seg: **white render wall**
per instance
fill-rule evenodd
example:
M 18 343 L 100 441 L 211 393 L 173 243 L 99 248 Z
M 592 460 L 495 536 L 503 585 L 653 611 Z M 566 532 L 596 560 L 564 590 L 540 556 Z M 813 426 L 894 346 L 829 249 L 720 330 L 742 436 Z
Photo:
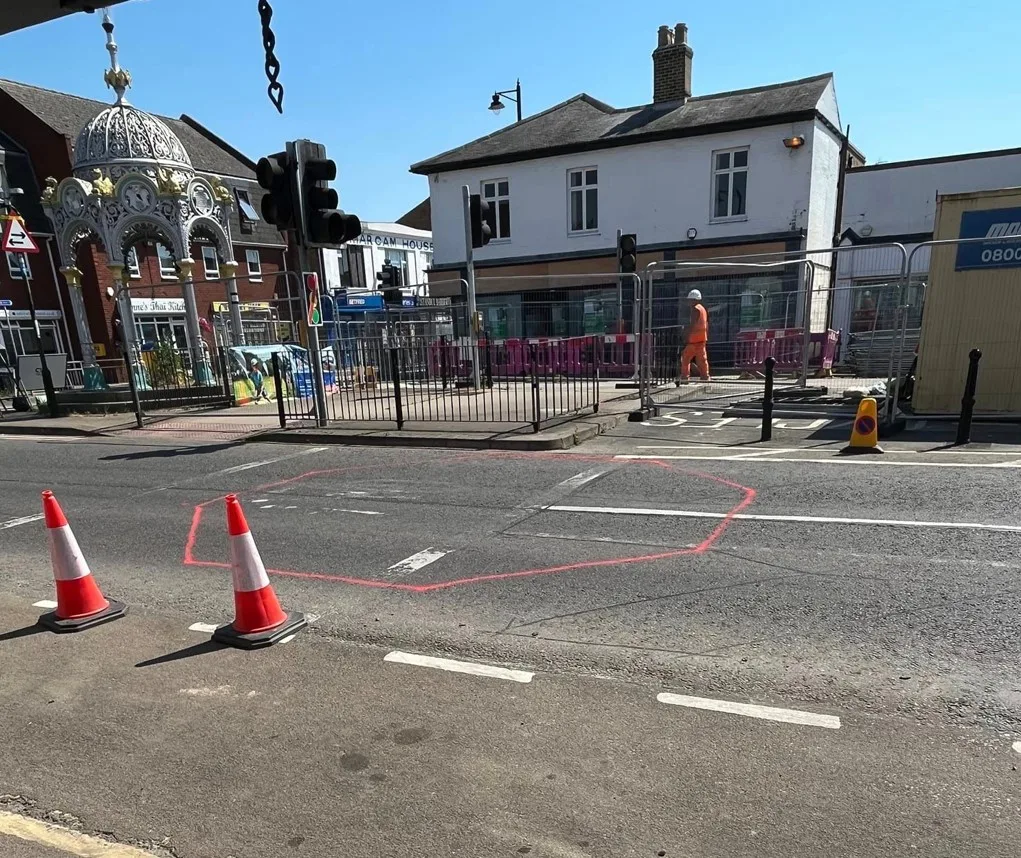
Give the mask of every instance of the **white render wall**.
M 842 229 L 851 228 L 860 235 L 863 227 L 872 226 L 871 239 L 885 235 L 905 235 L 933 232 L 937 193 L 953 193 L 1021 186 L 1021 153 L 935 163 L 849 171 L 846 176 L 842 223 Z
M 837 184 L 839 179 L 841 143 L 840 138 L 817 119 L 812 130 L 812 147 L 813 153 L 810 202 L 807 221 L 806 249 L 827 248 L 833 245 L 833 233 L 836 226 Z M 827 299 L 832 261 L 832 254 L 817 254 L 809 256 L 815 267 L 815 277 L 811 316 L 811 330 L 824 331 L 828 314 Z
M 394 223 L 364 223 L 362 234 L 347 244 L 363 246 L 364 281 L 369 288 L 378 287 L 376 276 L 386 262 L 386 249 L 403 250 L 407 252 L 409 281 L 404 286 L 427 284 L 426 271 L 432 263 L 433 242 L 431 232 L 407 227 Z M 344 250 L 325 249 L 323 253 L 325 285 L 332 291 L 341 287 L 341 273 L 339 255 Z
M 506 179 L 510 182 L 511 240 L 493 242 L 476 251 L 476 260 L 555 255 L 584 250 L 613 249 L 618 229 L 637 233 L 639 246 L 683 241 L 690 226 L 698 230 L 698 239 L 735 237 L 788 231 L 808 226 L 810 190 L 817 139 L 813 122 L 803 122 L 614 148 L 433 175 L 429 180 L 436 265 L 464 262 L 464 238 L 461 186 L 467 184 L 477 193 L 483 180 Z M 715 150 L 749 146 L 747 217 L 727 222 L 712 222 L 712 154 Z M 595 166 L 599 171 L 599 232 L 572 236 L 568 231 L 567 170 Z M 783 146 L 783 137 L 805 136 L 807 145 L 793 153 Z M 827 157 L 833 149 L 823 142 Z

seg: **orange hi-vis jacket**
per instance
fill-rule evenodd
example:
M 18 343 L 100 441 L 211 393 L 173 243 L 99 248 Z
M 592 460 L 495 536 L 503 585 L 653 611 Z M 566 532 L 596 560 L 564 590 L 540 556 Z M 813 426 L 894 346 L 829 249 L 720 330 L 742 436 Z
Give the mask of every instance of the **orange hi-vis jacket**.
M 693 308 L 697 318 L 691 324 L 688 337 L 688 343 L 693 344 L 706 343 L 708 326 L 707 319 L 707 312 L 703 305 L 700 303 Z

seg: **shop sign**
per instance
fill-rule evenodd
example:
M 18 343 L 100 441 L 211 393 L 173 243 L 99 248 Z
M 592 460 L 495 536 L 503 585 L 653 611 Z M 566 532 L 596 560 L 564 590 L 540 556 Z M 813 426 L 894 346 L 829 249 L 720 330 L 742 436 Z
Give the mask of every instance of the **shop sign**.
M 1021 267 L 1021 208 L 1005 208 L 962 212 L 959 238 L 964 239 L 985 239 L 957 245 L 955 271 L 982 269 L 1013 268 Z
M 149 299 L 139 298 L 131 298 L 132 313 L 137 314 L 152 314 L 185 315 L 185 303 L 183 298 L 153 298 Z

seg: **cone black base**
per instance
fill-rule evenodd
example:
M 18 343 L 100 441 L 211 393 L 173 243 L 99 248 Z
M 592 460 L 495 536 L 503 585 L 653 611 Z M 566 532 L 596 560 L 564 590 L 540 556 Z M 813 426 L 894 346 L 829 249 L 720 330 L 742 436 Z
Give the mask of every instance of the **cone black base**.
M 840 455 L 874 454 L 882 454 L 885 452 L 881 447 L 877 446 L 864 447 L 860 446 L 850 446 L 850 445 L 840 450 Z
M 49 612 L 39 617 L 38 623 L 51 631 L 58 633 L 65 633 L 81 631 L 123 617 L 127 612 L 127 605 L 114 600 L 110 600 L 107 608 L 99 612 L 83 617 L 65 619 L 57 617 L 56 611 Z
M 244 649 L 252 649 L 264 647 L 280 642 L 308 625 L 307 617 L 302 613 L 296 612 L 288 612 L 284 621 L 271 629 L 260 632 L 250 633 L 241 633 L 235 630 L 232 624 L 221 625 L 212 634 L 212 641 L 219 643 Z

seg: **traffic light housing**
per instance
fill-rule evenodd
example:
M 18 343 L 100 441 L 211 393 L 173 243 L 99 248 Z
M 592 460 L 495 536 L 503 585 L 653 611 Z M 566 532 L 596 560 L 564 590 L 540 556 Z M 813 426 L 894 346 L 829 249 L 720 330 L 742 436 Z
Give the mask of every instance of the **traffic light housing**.
M 618 265 L 618 269 L 620 273 L 635 273 L 637 269 L 637 238 L 636 234 L 622 234 L 619 239 L 617 251 Z
M 492 230 L 490 224 L 490 204 L 478 194 L 471 194 L 469 198 L 469 205 L 472 248 L 478 248 L 487 245 L 492 237 Z
M 320 303 L 320 294 L 318 276 L 315 272 L 303 272 L 303 278 L 306 289 L 306 322 L 308 327 L 323 327 L 323 322 L 322 310 Z
M 388 263 L 383 265 L 381 271 L 376 274 L 377 278 L 380 282 L 380 289 L 383 295 L 385 306 L 402 306 L 403 302 L 402 285 L 402 269 Z
M 262 216 L 266 222 L 272 224 L 282 231 L 296 228 L 297 207 L 294 195 L 296 188 L 295 176 L 296 162 L 287 152 L 280 152 L 260 159 L 256 168 L 257 179 L 261 187 L 268 192 L 262 197 L 261 208 Z
M 337 173 L 336 163 L 326 157 L 325 145 L 308 141 L 298 141 L 296 145 L 301 181 L 301 226 L 305 245 L 312 247 L 337 247 L 361 234 L 362 227 L 358 217 L 338 209 L 339 200 L 337 191 L 329 187 L 329 182 L 335 180 Z

